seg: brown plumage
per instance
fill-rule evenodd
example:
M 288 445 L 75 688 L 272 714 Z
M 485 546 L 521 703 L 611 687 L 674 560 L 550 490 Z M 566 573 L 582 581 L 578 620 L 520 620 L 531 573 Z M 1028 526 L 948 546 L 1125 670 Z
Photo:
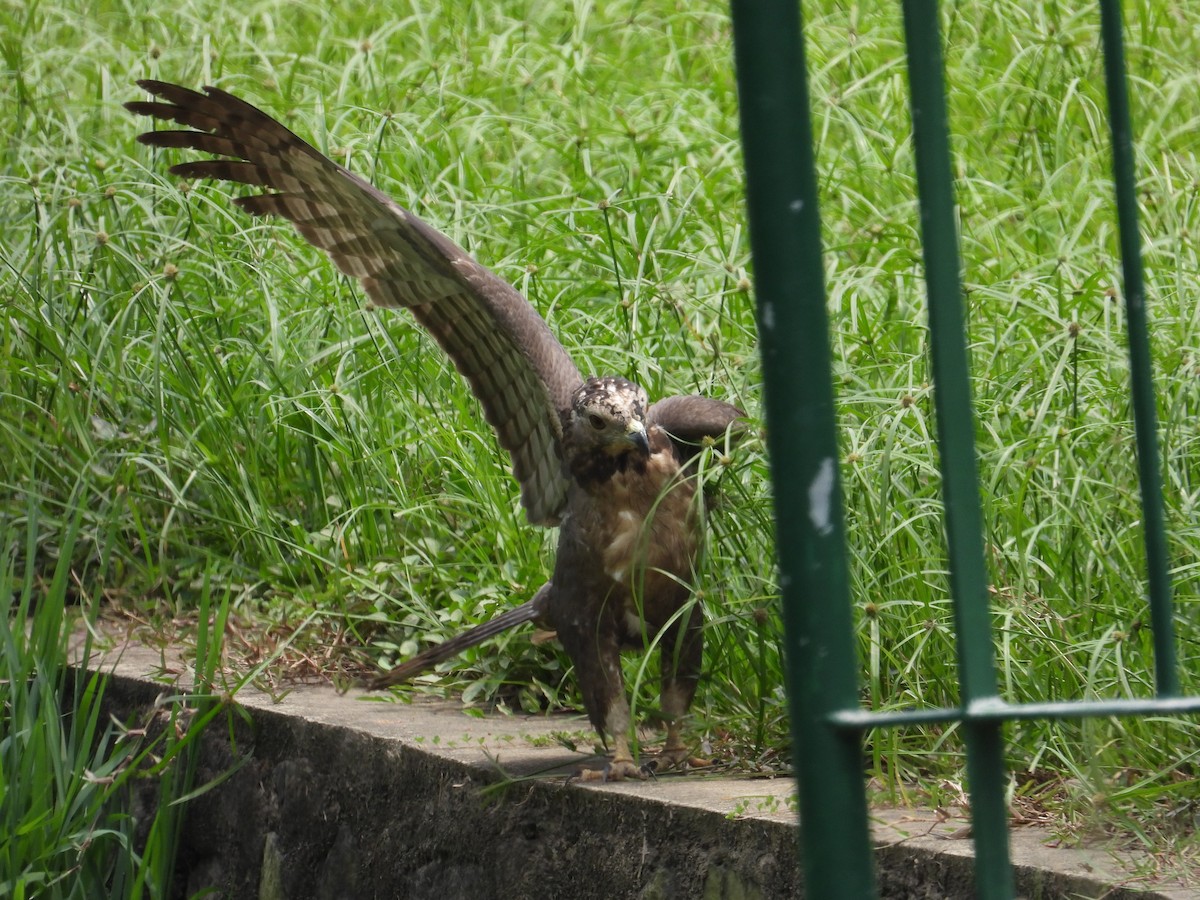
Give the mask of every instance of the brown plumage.
M 229 181 L 269 190 L 233 201 L 251 213 L 283 215 L 313 245 L 325 251 L 341 271 L 358 279 L 374 304 L 407 307 L 447 353 L 471 387 L 512 462 L 528 519 L 536 525 L 561 525 L 554 575 L 533 599 L 375 679 L 375 689 L 400 682 L 446 657 L 514 625 L 536 619 L 553 628 L 573 661 L 592 725 L 612 739 L 613 761 L 606 774 L 618 778 L 640 774 L 629 750 L 630 711 L 621 675 L 619 651 L 659 640 L 662 657 L 662 709 L 669 723 L 665 755 L 673 762 L 687 757 L 679 726 L 692 700 L 701 666 L 701 612 L 688 605 L 701 525 L 690 464 L 705 439 L 723 436 L 743 414 L 734 405 L 698 396 L 669 397 L 650 405 L 642 389 L 620 377 L 584 378 L 537 312 L 515 289 L 473 260 L 459 247 L 359 177 L 328 159 L 265 113 L 224 91 L 207 86 L 202 93 L 159 81 L 139 81 L 156 101 L 126 103 L 129 111 L 186 126 L 188 130 L 147 132 L 138 141 L 157 147 L 192 149 L 226 158 L 173 165 L 172 174 Z

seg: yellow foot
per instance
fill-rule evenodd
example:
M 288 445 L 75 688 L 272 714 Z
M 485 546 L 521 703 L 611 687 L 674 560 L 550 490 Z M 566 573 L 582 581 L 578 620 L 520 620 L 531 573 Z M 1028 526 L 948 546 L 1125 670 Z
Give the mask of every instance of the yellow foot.
M 712 760 L 693 756 L 686 747 L 679 746 L 673 747 L 666 747 L 651 761 L 647 765 L 654 772 L 677 770 L 685 770 L 695 768 L 704 768 L 712 765 Z
M 590 782 L 610 782 L 623 781 L 628 779 L 639 780 L 646 780 L 652 772 L 643 766 L 639 766 L 631 759 L 615 759 L 600 769 L 581 769 L 577 772 L 577 776 L 581 781 Z

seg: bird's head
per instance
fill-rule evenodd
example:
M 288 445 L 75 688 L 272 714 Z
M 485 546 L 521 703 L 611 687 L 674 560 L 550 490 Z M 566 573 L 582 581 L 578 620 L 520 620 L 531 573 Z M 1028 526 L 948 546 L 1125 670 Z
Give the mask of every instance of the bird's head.
M 631 452 L 644 456 L 650 454 L 645 421 L 647 397 L 643 389 L 628 380 L 617 377 L 593 377 L 587 379 L 574 393 L 568 425 L 575 446 L 593 447 L 615 457 Z

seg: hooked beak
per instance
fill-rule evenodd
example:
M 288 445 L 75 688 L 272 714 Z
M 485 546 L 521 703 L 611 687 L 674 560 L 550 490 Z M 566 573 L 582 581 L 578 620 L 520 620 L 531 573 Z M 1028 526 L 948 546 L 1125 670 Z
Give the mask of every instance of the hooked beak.
M 629 444 L 645 453 L 649 453 L 649 445 L 645 427 L 643 423 L 639 421 L 633 420 L 627 425 L 625 437 Z

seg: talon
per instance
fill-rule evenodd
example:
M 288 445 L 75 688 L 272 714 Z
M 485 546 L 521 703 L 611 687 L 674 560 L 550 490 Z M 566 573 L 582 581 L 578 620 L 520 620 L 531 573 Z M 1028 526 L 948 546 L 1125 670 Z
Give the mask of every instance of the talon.
M 658 754 L 657 763 L 665 769 L 683 770 L 708 767 L 714 764 L 712 760 L 691 755 L 687 748 L 680 746 L 667 746 Z
M 605 783 L 629 780 L 645 781 L 653 774 L 652 770 L 648 770 L 646 766 L 639 766 L 630 759 L 612 760 L 600 769 L 580 768 L 574 776 L 582 782 L 598 782 Z
M 627 779 L 646 780 L 649 776 L 631 759 L 624 759 L 618 760 L 614 759 L 606 768 L 607 780 L 616 781 L 623 781 Z

